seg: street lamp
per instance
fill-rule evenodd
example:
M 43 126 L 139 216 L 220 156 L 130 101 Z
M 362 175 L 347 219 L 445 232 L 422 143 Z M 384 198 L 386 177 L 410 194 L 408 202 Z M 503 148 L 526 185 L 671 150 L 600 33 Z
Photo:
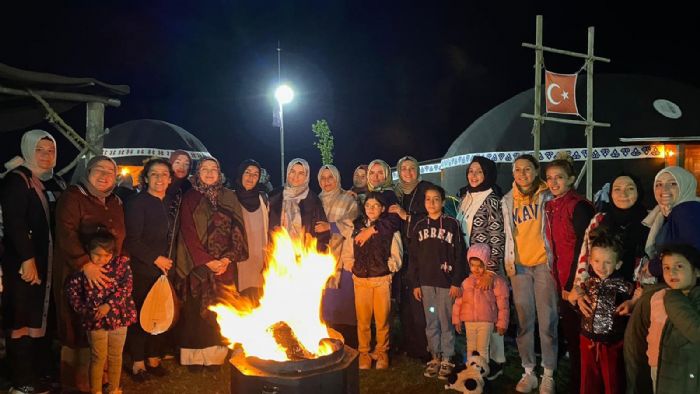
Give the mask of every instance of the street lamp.
M 274 96 L 278 103 L 279 107 L 280 136 L 281 162 L 281 175 L 282 185 L 284 185 L 285 179 L 285 172 L 284 149 L 284 125 L 283 106 L 291 102 L 294 97 L 294 93 L 292 89 L 287 85 L 280 85 L 275 91 Z

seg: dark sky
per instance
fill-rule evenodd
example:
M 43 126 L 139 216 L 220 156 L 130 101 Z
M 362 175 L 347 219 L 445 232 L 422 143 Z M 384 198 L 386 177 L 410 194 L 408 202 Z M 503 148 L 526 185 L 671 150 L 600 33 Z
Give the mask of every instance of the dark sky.
M 132 93 L 122 99 L 122 107 L 107 109 L 105 123 L 107 127 L 132 119 L 155 118 L 178 124 L 198 136 L 223 163 L 225 171 L 231 173 L 242 159 L 253 157 L 270 170 L 275 184 L 279 182 L 279 130 L 271 126 L 272 92 L 277 80 L 276 44 L 282 41 L 282 77 L 294 86 L 297 96 L 285 109 L 286 160 L 300 156 L 310 161 L 314 180 L 321 156 L 312 145 L 311 123 L 319 119 L 328 120 L 336 140 L 335 160 L 348 187 L 352 168 L 379 157 L 394 165 L 399 157 L 410 153 L 421 161 L 441 157 L 455 139 L 470 123 L 495 105 L 532 86 L 534 53 L 520 46 L 522 41 L 534 42 L 535 14 L 544 13 L 544 45 L 582 51 L 586 49 L 586 26 L 596 25 L 596 53 L 613 59 L 613 63 L 596 65 L 596 72 L 637 73 L 662 76 L 699 86 L 700 80 L 695 59 L 700 29 L 689 10 L 678 9 L 671 2 L 655 3 L 652 8 L 613 10 L 607 7 L 585 11 L 580 1 L 572 11 L 523 1 L 515 8 L 495 1 L 409 2 L 349 1 L 161 1 L 92 1 L 71 1 L 71 6 L 47 5 L 4 6 L 0 16 L 0 61 L 14 67 L 74 76 L 90 76 L 110 83 L 131 85 Z M 575 72 L 582 62 L 548 54 L 545 59 L 548 67 L 559 72 Z M 2 162 L 19 150 L 18 132 L 2 136 Z M 67 112 L 66 119 L 80 132 L 84 132 L 84 108 Z M 75 152 L 64 143 L 60 162 L 71 161 Z

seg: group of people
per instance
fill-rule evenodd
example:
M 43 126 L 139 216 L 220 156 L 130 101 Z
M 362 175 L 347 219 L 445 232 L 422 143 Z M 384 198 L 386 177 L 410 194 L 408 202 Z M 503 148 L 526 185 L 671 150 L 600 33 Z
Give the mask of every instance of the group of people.
M 35 129 L 24 134 L 21 145 L 23 163 L 7 173 L 0 188 L 3 224 L 3 269 L 2 317 L 14 393 L 42 393 L 55 371 L 50 342 L 60 340 L 60 380 L 63 387 L 82 391 L 119 393 L 123 352 L 132 380 L 143 381 L 168 375 L 161 361 L 174 356 L 193 373 L 221 368 L 229 351 L 209 306 L 233 291 L 254 301 L 263 295 L 266 252 L 272 230 L 282 227 L 293 237 L 314 236 L 319 250 L 334 254 L 337 270 L 326 283 L 321 308 L 323 320 L 359 352 L 359 369 L 390 367 L 390 348 L 426 362 L 424 376 L 446 379 L 457 363 L 456 333 L 466 332 L 467 354 L 477 353 L 489 359 L 489 381 L 501 375 L 505 361 L 504 340 L 514 307 L 517 346 L 524 372 L 515 389 L 519 392 L 553 393 L 558 359 L 566 352 L 570 361 L 571 392 L 698 392 L 700 321 L 700 207 L 694 175 L 679 167 L 666 167 L 645 184 L 625 172 L 610 180 L 610 205 L 596 213 L 593 204 L 575 191 L 573 161 L 564 155 L 547 164 L 541 180 L 539 160 L 526 153 L 512 163 L 513 187 L 504 196 L 497 184 L 497 167 L 493 161 L 476 155 L 466 170 L 466 185 L 455 200 L 440 187 L 421 179 L 419 163 L 408 155 L 397 162 L 398 181 L 393 183 L 390 165 L 380 159 L 355 168 L 351 190 L 342 190 L 339 170 L 334 165 L 322 165 L 317 174 L 320 195 L 310 189 L 311 169 L 303 158 L 289 161 L 283 188 L 270 192 L 260 185 L 262 168 L 255 160 L 243 160 L 228 187 L 217 159 L 206 157 L 194 164 L 186 151 L 175 151 L 169 159 L 153 158 L 145 162 L 139 181 L 139 192 L 123 200 L 116 195 L 117 164 L 107 156 L 97 156 L 88 161 L 83 179 L 70 187 L 55 173 L 56 142 L 49 133 Z M 152 335 L 139 326 L 139 314 L 150 288 L 165 274 L 182 304 L 178 323 L 164 334 Z M 657 205 L 649 212 L 643 204 L 643 186 L 652 184 Z M 542 374 L 537 376 L 535 337 L 539 336 Z M 400 323 L 392 325 L 394 312 Z

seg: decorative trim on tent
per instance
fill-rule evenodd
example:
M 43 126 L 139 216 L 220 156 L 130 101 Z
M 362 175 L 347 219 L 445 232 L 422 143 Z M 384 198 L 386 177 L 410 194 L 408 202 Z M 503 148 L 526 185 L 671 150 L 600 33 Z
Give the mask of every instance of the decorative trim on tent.
M 628 146 L 600 147 L 593 148 L 593 160 L 649 159 L 661 159 L 665 158 L 663 145 L 630 145 Z M 439 163 L 420 165 L 420 174 L 438 173 L 445 169 L 454 167 L 467 166 L 475 155 L 483 156 L 497 163 L 511 163 L 519 154 L 532 153 L 534 152 L 525 150 L 523 151 L 497 152 L 474 153 L 455 156 L 444 159 Z M 587 148 L 561 148 L 563 149 L 541 150 L 539 154 L 539 162 L 546 162 L 552 161 L 557 153 L 561 151 L 567 151 L 575 161 L 585 161 L 587 154 Z M 392 171 L 392 177 L 394 180 L 398 179 L 397 171 Z
M 113 158 L 137 156 L 158 157 L 168 158 L 176 150 L 153 148 L 103 148 L 103 155 Z M 204 157 L 212 157 L 209 152 L 195 151 L 190 151 L 184 150 L 189 153 L 193 160 L 198 160 Z

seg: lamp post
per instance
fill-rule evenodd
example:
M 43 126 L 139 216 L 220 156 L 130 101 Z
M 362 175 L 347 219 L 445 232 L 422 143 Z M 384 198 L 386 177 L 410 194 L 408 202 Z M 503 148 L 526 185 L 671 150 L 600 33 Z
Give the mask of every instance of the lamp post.
M 284 105 L 290 103 L 294 97 L 294 93 L 292 89 L 287 85 L 282 84 L 276 88 L 274 95 L 279 107 L 280 135 L 281 166 L 281 175 L 282 185 L 284 185 L 285 179 L 285 172 L 284 149 L 284 120 L 283 109 Z

